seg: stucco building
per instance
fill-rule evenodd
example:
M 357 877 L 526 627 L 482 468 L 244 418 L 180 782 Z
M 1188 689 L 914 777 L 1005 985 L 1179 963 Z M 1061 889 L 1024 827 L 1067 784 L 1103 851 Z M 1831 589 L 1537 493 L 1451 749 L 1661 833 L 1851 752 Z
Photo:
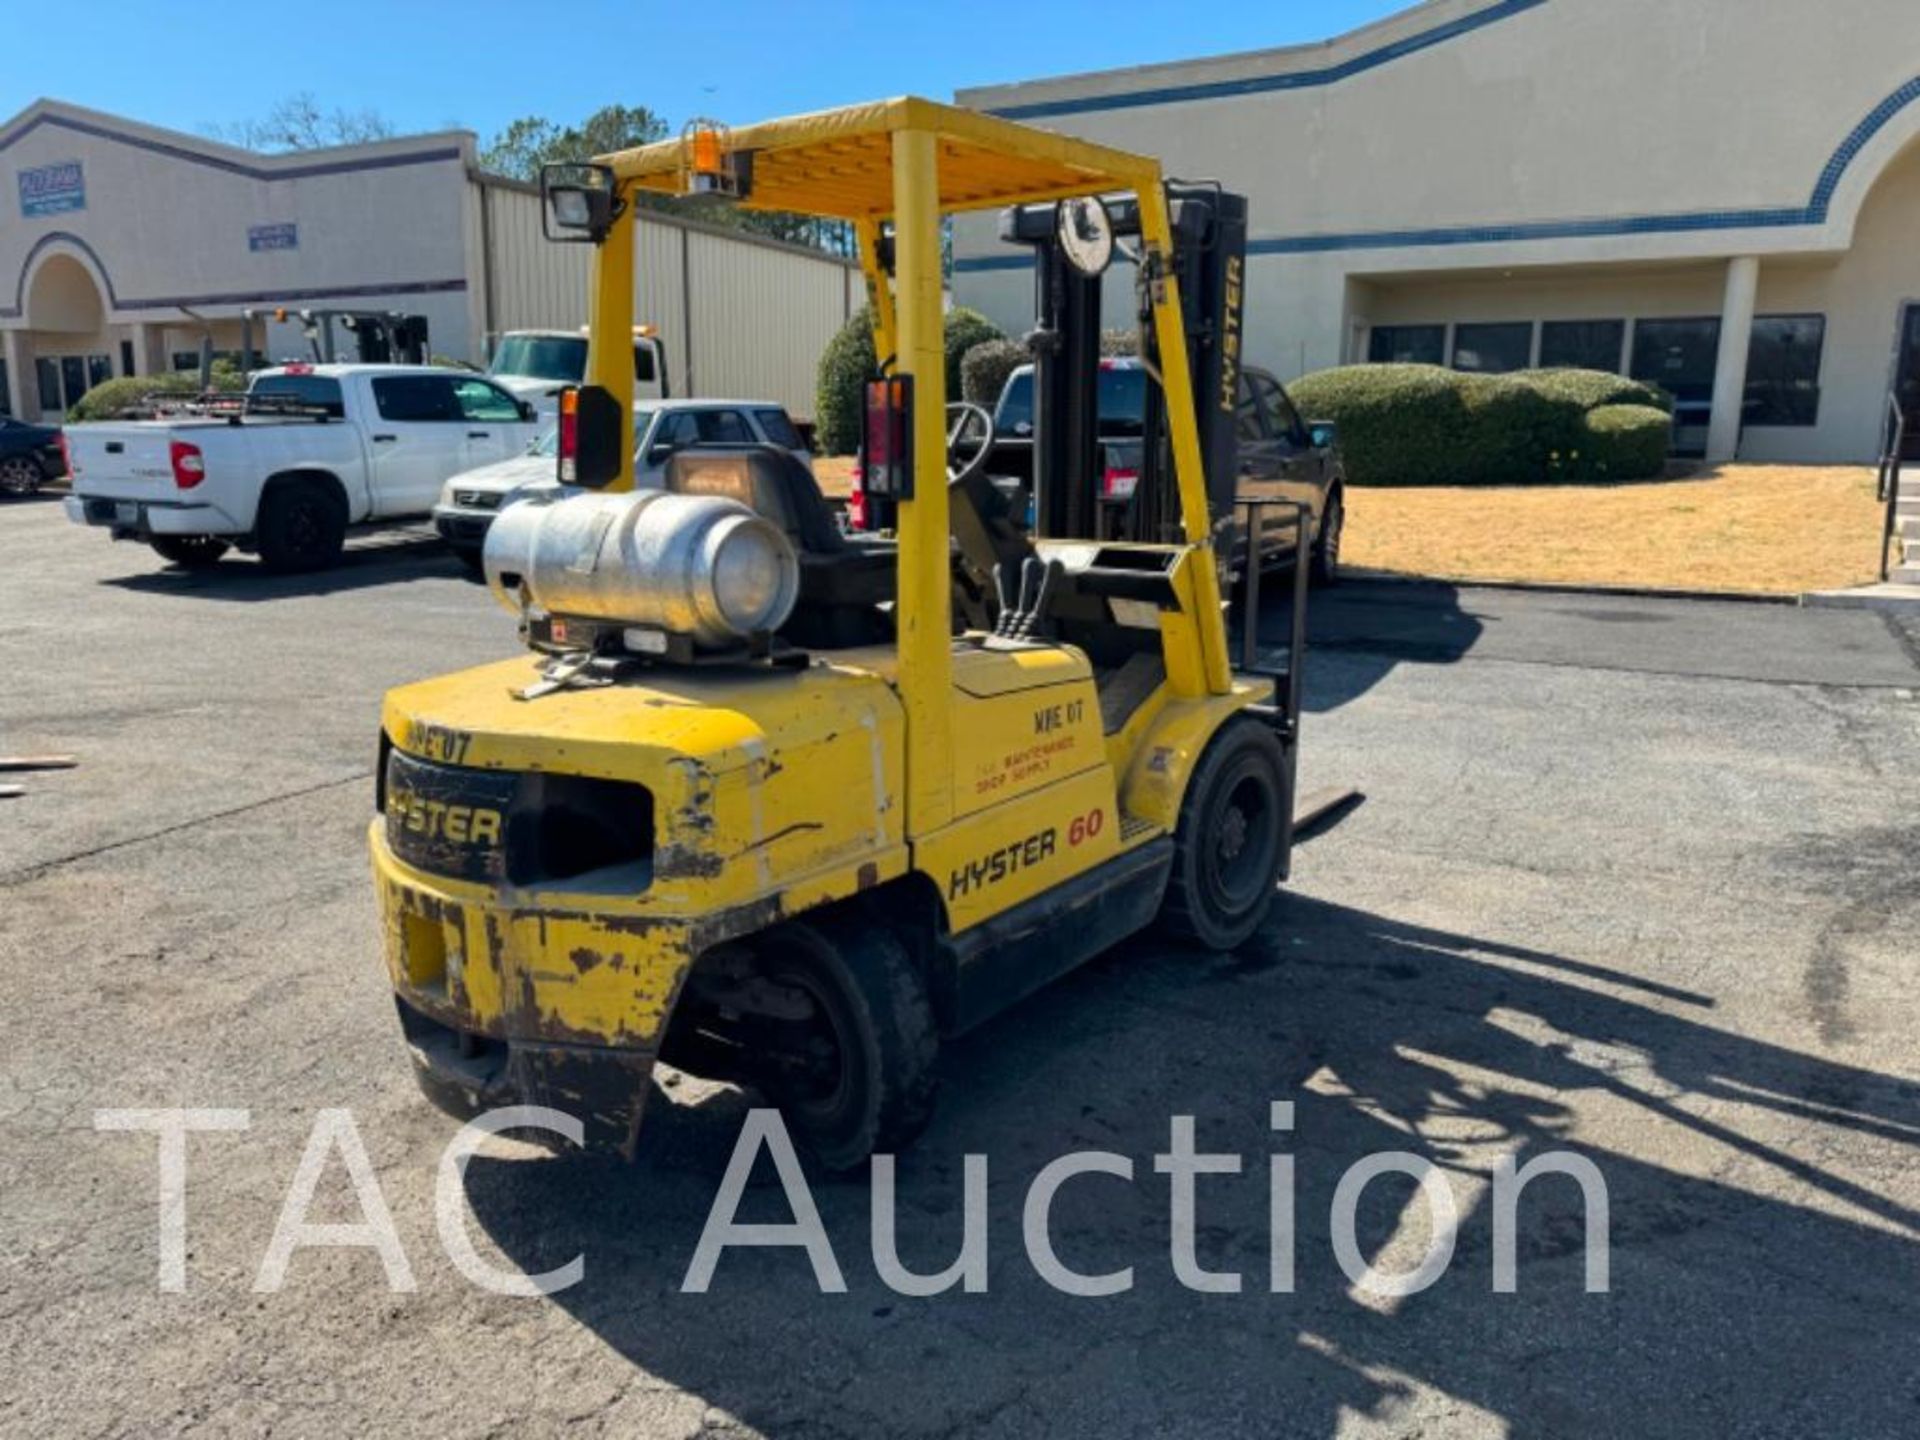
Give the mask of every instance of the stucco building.
M 1761 461 L 1860 461 L 1878 454 L 1889 391 L 1901 389 L 1920 424 L 1920 6 L 1905 0 L 1434 0 L 1327 43 L 962 91 L 960 103 L 1162 157 L 1170 175 L 1217 178 L 1251 197 L 1249 357 L 1285 376 L 1346 362 L 1408 358 L 1494 372 L 1534 364 L 1585 364 L 1659 380 L 1682 399 L 1682 447 Z M 956 296 L 1010 327 L 1031 323 L 1028 259 L 995 243 L 991 219 L 966 222 L 956 231 Z M 1129 286 L 1108 285 L 1113 321 L 1125 320 Z
M 396 310 L 427 316 L 434 353 L 480 362 L 501 330 L 582 324 L 587 296 L 588 247 L 549 244 L 540 235 L 539 197 L 532 187 L 479 171 L 473 134 L 457 131 L 289 154 L 262 154 L 43 99 L 0 128 L 0 405 L 23 418 L 57 418 L 89 385 L 109 376 L 142 375 L 195 364 L 204 336 L 226 353 L 239 350 L 241 311 L 276 307 Z M 817 354 L 863 295 L 856 267 L 819 252 L 693 223 L 648 216 L 638 242 L 637 321 L 660 327 L 676 393 L 762 395 L 809 414 Z M 265 328 L 263 354 L 276 359 L 308 353 L 298 322 Z

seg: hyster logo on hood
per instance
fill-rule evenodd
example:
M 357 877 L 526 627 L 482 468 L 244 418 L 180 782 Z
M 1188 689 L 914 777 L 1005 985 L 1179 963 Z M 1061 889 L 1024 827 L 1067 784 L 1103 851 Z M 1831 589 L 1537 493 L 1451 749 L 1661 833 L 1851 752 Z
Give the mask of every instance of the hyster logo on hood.
M 1030 869 L 1055 853 L 1057 841 L 1057 828 L 1050 827 L 1021 841 L 995 850 L 951 871 L 948 895 L 949 900 L 999 882 L 1023 869 Z

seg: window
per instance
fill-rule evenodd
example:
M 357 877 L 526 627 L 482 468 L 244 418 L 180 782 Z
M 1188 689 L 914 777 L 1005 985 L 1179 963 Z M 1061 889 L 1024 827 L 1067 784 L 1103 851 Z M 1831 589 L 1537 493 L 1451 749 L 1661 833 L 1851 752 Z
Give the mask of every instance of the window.
M 1459 324 L 1455 327 L 1452 364 L 1455 370 L 1472 373 L 1499 374 L 1526 369 L 1531 362 L 1533 322 Z
M 1595 321 L 1548 321 L 1543 324 L 1539 363 L 1542 368 L 1577 368 L 1617 373 L 1622 363 L 1626 326 L 1623 320 L 1599 320 Z
M 634 349 L 635 378 L 638 384 L 651 384 L 656 380 L 654 348 L 650 342 L 638 342 Z
M 744 416 L 738 410 L 700 411 L 697 416 L 700 444 L 743 445 L 755 443 L 755 437 Z
M 1744 416 L 1746 424 L 1759 426 L 1810 427 L 1817 423 L 1820 396 L 1819 381 L 1824 341 L 1824 316 L 1761 316 L 1754 321 L 1746 380 Z
M 579 383 L 585 372 L 587 341 L 583 338 L 562 336 L 510 335 L 502 339 L 494 355 L 491 372 L 500 375 L 524 376 L 567 384 Z
M 671 413 L 662 419 L 651 442 L 652 449 L 678 449 L 696 445 L 731 445 L 756 443 L 742 413 L 732 410 L 712 411 L 682 411 Z
M 1030 367 L 1015 371 L 1006 382 L 996 408 L 995 417 L 995 429 L 997 434 L 1027 437 L 1032 435 L 1032 405 L 1033 373 Z
M 1374 326 L 1370 338 L 1369 359 L 1371 363 L 1419 363 L 1437 365 L 1444 363 L 1445 329 L 1444 325 L 1415 325 L 1411 326 Z
M 780 447 L 797 450 L 805 448 L 802 438 L 785 412 L 776 408 L 754 410 L 753 415 L 769 442 Z
M 286 396 L 305 403 L 325 407 L 328 414 L 335 418 L 344 417 L 344 404 L 340 382 L 332 377 L 295 374 L 265 375 L 250 386 L 250 395 Z
M 1717 318 L 1692 319 L 1652 319 L 1639 321 L 1635 327 L 1631 373 L 1633 379 L 1659 384 L 1696 412 L 1711 402 L 1721 323 Z
M 495 386 L 478 379 L 464 379 L 453 384 L 463 419 L 475 422 L 518 422 L 521 418 L 519 404 L 514 398 Z
M 89 386 L 97 385 L 113 378 L 111 356 L 104 354 L 96 354 L 86 357 Z
M 1285 437 L 1300 445 L 1307 442 L 1306 428 L 1300 421 L 1297 411 L 1279 383 L 1269 376 L 1256 373 L 1251 376 L 1270 434 L 1275 437 Z
M 1246 374 L 1242 372 L 1238 379 L 1236 411 L 1236 430 L 1238 439 L 1243 442 L 1259 442 L 1268 438 L 1259 401 Z
M 131 340 L 122 340 L 119 347 L 120 351 L 121 376 L 133 376 L 135 372 L 134 347 Z
M 88 389 L 85 360 L 79 356 L 63 356 L 58 360 L 68 405 L 75 404 Z
M 46 357 L 36 357 L 35 367 L 39 404 L 42 412 L 64 410 L 61 396 L 59 367 L 53 359 Z
M 0 358 L 0 415 L 7 415 L 12 413 L 12 406 L 10 386 L 10 379 L 7 364 L 4 358 Z
M 403 422 L 454 422 L 463 419 L 451 377 L 431 375 L 389 375 L 374 378 L 371 383 L 377 408 L 382 419 Z

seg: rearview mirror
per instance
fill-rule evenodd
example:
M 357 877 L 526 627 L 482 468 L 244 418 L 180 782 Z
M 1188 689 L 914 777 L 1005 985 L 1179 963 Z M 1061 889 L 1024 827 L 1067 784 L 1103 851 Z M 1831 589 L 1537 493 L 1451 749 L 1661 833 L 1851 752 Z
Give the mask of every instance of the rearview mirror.
M 521 400 L 516 403 L 521 422 L 532 422 L 537 420 L 538 416 L 535 408 L 529 401 Z

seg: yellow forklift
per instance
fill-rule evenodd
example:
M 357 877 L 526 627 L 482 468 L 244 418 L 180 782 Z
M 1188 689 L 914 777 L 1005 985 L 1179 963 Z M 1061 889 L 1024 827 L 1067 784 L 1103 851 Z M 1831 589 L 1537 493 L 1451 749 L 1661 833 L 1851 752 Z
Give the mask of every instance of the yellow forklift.
M 1169 184 L 1155 160 L 908 97 L 734 129 L 700 123 L 677 139 L 548 170 L 542 181 L 549 238 L 592 245 L 591 347 L 585 383 L 562 396 L 558 471 L 573 493 L 503 510 L 484 555 L 493 593 L 519 615 L 527 655 L 391 691 L 383 706 L 378 806 L 370 837 L 390 978 L 418 1079 L 432 1101 L 459 1117 L 504 1104 L 544 1104 L 579 1117 L 589 1144 L 632 1152 L 655 1059 L 764 1093 L 821 1165 L 841 1170 L 910 1141 L 930 1116 L 937 1045 L 1149 924 L 1215 951 L 1243 944 L 1266 918 L 1290 858 L 1306 567 L 1297 565 L 1290 658 L 1283 674 L 1235 673 L 1222 605 L 1223 548 L 1266 529 L 1231 513 L 1245 203 L 1213 186 Z M 672 458 L 663 489 L 635 490 L 632 423 L 636 196 L 648 191 L 848 220 L 857 230 L 882 368 L 864 388 L 866 491 L 892 508 L 887 536 L 843 535 L 804 464 L 773 446 L 692 447 Z M 992 423 L 978 407 L 946 403 L 942 341 L 942 216 L 984 209 L 1040 260 L 1038 523 L 1017 525 L 983 471 Z M 1142 477 L 1121 535 L 1097 518 L 1093 412 L 1099 312 L 1087 291 L 1117 252 L 1133 262 L 1145 361 L 1157 382 Z

